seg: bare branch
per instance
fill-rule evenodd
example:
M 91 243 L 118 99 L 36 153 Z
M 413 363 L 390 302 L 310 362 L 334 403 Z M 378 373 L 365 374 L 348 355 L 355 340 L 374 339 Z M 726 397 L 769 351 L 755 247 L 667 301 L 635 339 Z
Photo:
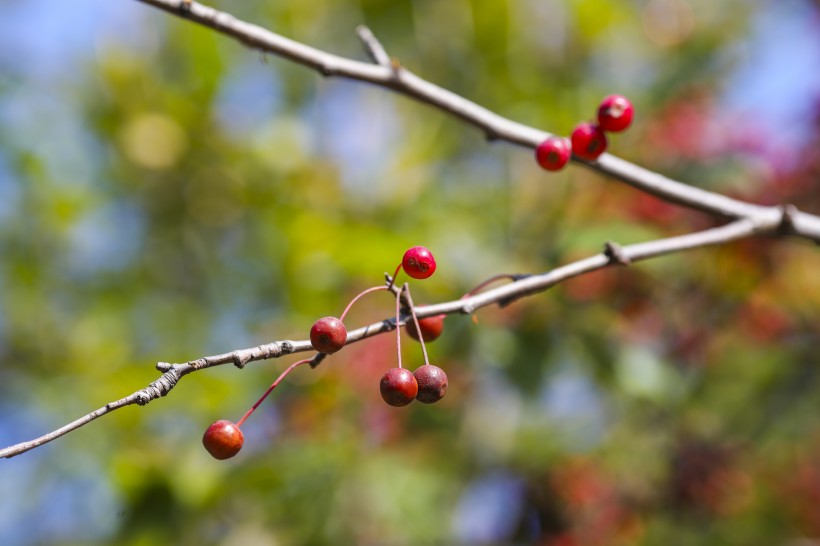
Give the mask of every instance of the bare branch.
M 404 69 L 397 71 L 395 66 L 382 64 L 375 65 L 344 58 L 289 39 L 255 25 L 237 19 L 231 15 L 194 2 L 185 8 L 183 0 L 137 0 L 210 28 L 236 39 L 249 47 L 269 52 L 316 70 L 327 76 L 338 76 L 376 84 L 408 96 L 451 114 L 482 130 L 493 140 L 502 140 L 533 149 L 551 134 L 505 118 L 475 103 L 425 80 Z M 729 219 L 749 217 L 766 224 L 781 216 L 782 212 L 776 207 L 765 207 L 744 202 L 679 182 L 609 154 L 604 154 L 595 163 L 572 158 L 578 163 L 670 202 Z M 791 233 L 820 243 L 820 217 L 795 210 L 793 212 Z M 367 41 L 368 47 L 378 44 L 374 37 L 373 42 Z

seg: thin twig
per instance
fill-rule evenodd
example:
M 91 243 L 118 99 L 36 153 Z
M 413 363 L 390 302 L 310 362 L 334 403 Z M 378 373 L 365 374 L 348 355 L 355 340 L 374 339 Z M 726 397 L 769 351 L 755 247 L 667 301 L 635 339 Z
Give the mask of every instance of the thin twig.
M 365 49 L 368 54 L 375 63 L 381 66 L 390 67 L 391 65 L 391 59 L 382 45 L 369 28 L 363 25 L 361 25 L 356 28 L 356 32 L 365 47 Z

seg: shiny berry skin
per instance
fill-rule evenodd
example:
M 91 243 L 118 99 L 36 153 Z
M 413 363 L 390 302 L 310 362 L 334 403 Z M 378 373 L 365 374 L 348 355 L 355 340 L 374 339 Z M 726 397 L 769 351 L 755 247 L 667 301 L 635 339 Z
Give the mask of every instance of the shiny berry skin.
M 604 131 L 613 132 L 620 132 L 625 130 L 632 124 L 634 113 L 634 108 L 630 101 L 625 97 L 621 95 L 609 95 L 601 103 L 598 110 L 598 124 Z
M 320 352 L 330 354 L 337 352 L 344 346 L 347 339 L 347 331 L 342 321 L 334 317 L 324 317 L 315 322 L 310 331 L 310 340 L 314 349 Z
M 424 342 L 431 342 L 437 339 L 443 331 L 445 315 L 443 314 L 418 319 L 419 325 Z M 414 340 L 419 341 L 419 333 L 416 328 L 415 322 L 411 319 L 406 323 L 406 332 Z
M 426 404 L 431 404 L 436 402 L 445 396 L 448 385 L 448 379 L 444 371 L 440 367 L 428 364 L 422 366 L 415 370 L 413 374 L 418 384 L 418 392 L 415 399 Z
M 547 139 L 538 146 L 535 151 L 536 160 L 541 167 L 549 171 L 559 171 L 569 162 L 572 152 L 571 142 L 568 138 L 554 136 Z
M 425 279 L 433 275 L 436 269 L 436 262 L 431 252 L 426 247 L 420 246 L 416 246 L 407 250 L 404 255 L 402 261 L 402 266 L 406 274 L 412 278 L 417 279 Z
M 226 420 L 218 420 L 209 426 L 203 436 L 202 442 L 207 451 L 215 458 L 221 460 L 227 459 L 236 455 L 241 449 L 243 445 L 244 439 L 243 433 L 237 425 L 230 421 Z
M 380 382 L 380 389 L 381 395 L 385 402 L 391 406 L 400 407 L 409 404 L 415 399 L 418 392 L 418 383 L 413 373 L 406 369 L 402 368 L 394 368 L 387 371 L 382 378 Z
M 585 160 L 591 161 L 595 160 L 606 151 L 607 145 L 607 140 L 603 130 L 597 125 L 590 123 L 580 123 L 574 130 L 571 136 L 572 148 L 573 153 L 578 157 Z

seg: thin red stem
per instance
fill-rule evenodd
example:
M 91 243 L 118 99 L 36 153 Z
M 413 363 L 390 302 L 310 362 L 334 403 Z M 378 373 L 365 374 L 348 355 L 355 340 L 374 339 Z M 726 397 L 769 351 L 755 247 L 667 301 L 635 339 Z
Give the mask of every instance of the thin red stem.
M 400 301 L 401 291 L 400 289 L 396 295 L 396 321 L 395 325 L 397 344 L 397 351 L 398 367 L 402 369 L 401 348 L 401 340 L 399 324 L 400 322 Z M 406 290 L 406 285 L 402 288 Z
M 391 278 L 390 282 L 387 286 L 388 291 L 389 290 L 394 286 L 395 282 L 395 280 L 402 266 L 401 262 L 397 267 L 392 277 Z
M 429 365 L 429 360 L 428 355 L 423 337 L 424 337 L 415 311 L 415 307 L 409 289 L 409 285 L 405 285 L 406 297 L 410 310 L 411 314 L 422 349 L 424 361 L 425 365 Z
M 516 275 L 510 274 L 499 274 L 491 277 L 483 281 L 462 296 L 461 299 L 464 299 L 473 295 L 479 292 L 484 288 L 498 281 L 503 279 L 516 280 Z
M 356 301 L 365 295 L 369 293 L 381 290 L 386 290 L 389 288 L 385 286 L 377 286 L 366 289 L 353 298 L 347 305 L 343 312 L 339 318 L 339 320 L 343 322 L 345 317 L 352 306 Z
M 243 416 L 236 424 L 239 428 L 245 421 L 258 407 L 286 376 L 298 366 L 302 364 L 309 363 L 313 359 L 303 359 L 292 364 L 284 371 L 280 375 L 270 386 L 260 398 Z

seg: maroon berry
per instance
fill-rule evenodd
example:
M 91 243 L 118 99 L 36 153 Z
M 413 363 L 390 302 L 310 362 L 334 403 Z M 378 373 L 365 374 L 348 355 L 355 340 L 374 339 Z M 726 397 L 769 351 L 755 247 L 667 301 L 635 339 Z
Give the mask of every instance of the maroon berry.
M 603 130 L 597 125 L 590 123 L 580 123 L 574 130 L 571 136 L 572 150 L 575 155 L 582 159 L 593 161 L 604 153 L 607 147 L 607 140 Z
M 436 271 L 436 262 L 431 252 L 426 248 L 422 246 L 415 246 L 406 251 L 402 260 L 402 266 L 407 275 L 415 279 L 425 279 L 431 276 Z
M 434 365 L 427 364 L 422 366 L 415 370 L 413 374 L 418 384 L 418 392 L 415 398 L 420 402 L 427 404 L 435 403 L 445 396 L 448 385 L 448 379 L 444 371 L 440 368 Z
M 380 389 L 381 395 L 385 402 L 392 406 L 400 407 L 411 403 L 415 398 L 418 392 L 418 384 L 416 378 L 409 370 L 402 368 L 394 368 L 387 371 L 382 378 L 380 384 Z
M 225 420 L 218 420 L 209 426 L 203 436 L 202 442 L 207 451 L 215 458 L 221 460 L 227 459 L 236 455 L 242 448 L 244 439 L 243 434 L 239 427 L 231 421 Z
M 553 136 L 547 139 L 538 146 L 535 151 L 536 160 L 541 167 L 550 171 L 557 171 L 562 169 L 568 162 L 571 156 L 572 150 L 570 141 L 566 138 Z
M 325 317 L 316 321 L 313 325 L 310 331 L 310 337 L 311 343 L 314 349 L 320 352 L 330 354 L 337 352 L 344 346 L 347 339 L 347 331 L 342 321 L 334 317 Z
M 437 339 L 443 331 L 445 315 L 443 314 L 418 319 L 420 331 L 425 342 L 431 342 Z M 419 341 L 419 333 L 414 322 L 411 318 L 406 325 L 407 334 L 414 340 Z
M 621 95 L 609 95 L 601 103 L 598 110 L 598 124 L 604 131 L 615 132 L 620 132 L 625 130 L 631 125 L 634 114 L 634 108 L 630 101 L 625 97 Z

